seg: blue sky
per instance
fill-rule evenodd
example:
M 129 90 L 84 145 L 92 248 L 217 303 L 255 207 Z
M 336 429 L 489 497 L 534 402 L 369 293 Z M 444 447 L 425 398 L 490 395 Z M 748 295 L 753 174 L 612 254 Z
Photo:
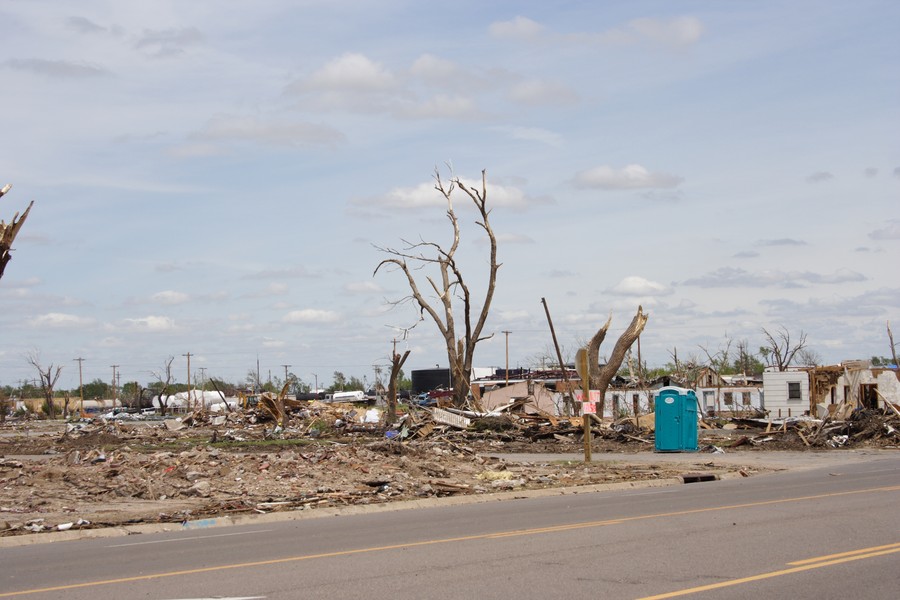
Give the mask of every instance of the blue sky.
M 498 334 L 478 347 L 477 366 L 503 366 L 507 330 L 511 365 L 532 365 L 552 347 L 541 299 L 546 298 L 568 356 L 611 315 L 617 336 L 640 304 L 651 314 L 641 345 L 650 366 L 720 348 L 728 338 L 762 345 L 761 328 L 807 332 L 809 345 L 828 362 L 889 354 L 885 322 L 899 320 L 900 194 L 899 7 L 895 2 L 478 2 L 98 1 L 8 0 L 0 5 L 2 96 L 0 182 L 14 185 L 0 205 L 4 220 L 36 201 L 0 286 L 0 384 L 35 376 L 25 357 L 37 351 L 43 362 L 65 365 L 59 386 L 77 386 L 77 357 L 83 357 L 84 378 L 109 380 L 116 363 L 123 381 L 151 382 L 170 355 L 183 382 L 186 353 L 192 353 L 192 370 L 239 382 L 259 359 L 263 377 L 283 375 L 283 364 L 304 381 L 330 382 L 334 370 L 372 380 L 375 365 L 387 365 L 393 338 L 411 352 L 406 370 L 447 365 L 441 338 L 428 321 L 403 334 L 418 319 L 415 310 L 389 305 L 407 293 L 399 273 L 372 273 L 382 256 L 374 246 L 398 246 L 402 237 L 446 241 L 449 231 L 430 175 L 449 161 L 460 178 L 473 181 L 486 168 L 502 267 L 487 331 Z M 463 257 L 475 295 L 481 296 L 486 247 L 461 196 L 456 205 L 463 224 Z

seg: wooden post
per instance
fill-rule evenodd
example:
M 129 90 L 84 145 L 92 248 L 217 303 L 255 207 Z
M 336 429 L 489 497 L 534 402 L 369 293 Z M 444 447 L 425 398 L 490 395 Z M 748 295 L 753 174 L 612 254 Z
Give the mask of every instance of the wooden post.
M 577 354 L 577 361 L 578 370 L 582 380 L 583 406 L 590 401 L 590 384 L 588 356 L 587 348 L 579 350 Z M 583 425 L 584 453 L 584 462 L 587 463 L 591 462 L 591 447 L 592 437 L 590 423 L 590 415 L 584 410 L 582 411 Z

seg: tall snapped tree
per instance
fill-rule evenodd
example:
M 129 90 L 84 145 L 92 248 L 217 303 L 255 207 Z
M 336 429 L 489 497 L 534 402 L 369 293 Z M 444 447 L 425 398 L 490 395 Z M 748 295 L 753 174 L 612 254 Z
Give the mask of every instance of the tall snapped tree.
M 373 276 L 384 268 L 393 267 L 404 274 L 411 294 L 395 303 L 412 302 L 416 304 L 422 317 L 427 314 L 437 327 L 444 341 L 451 371 L 454 404 L 461 407 L 468 397 L 475 350 L 479 342 L 492 336 L 482 336 L 495 289 L 497 273 L 501 265 L 497 259 L 497 240 L 489 221 L 490 211 L 487 207 L 486 171 L 482 171 L 480 187 L 468 185 L 451 173 L 448 183 L 442 180 L 439 169 L 434 170 L 435 189 L 446 201 L 446 215 L 453 235 L 449 245 L 423 240 L 414 243 L 404 239 L 402 248 L 378 247 L 380 251 L 388 255 L 374 270 Z M 484 296 L 478 311 L 470 286 L 456 257 L 461 243 L 461 226 L 452 201 L 456 191 L 462 192 L 476 208 L 478 216 L 475 222 L 486 234 L 488 239 L 488 272 Z
M 612 352 L 603 366 L 599 366 L 599 349 L 605 339 L 612 320 L 611 315 L 607 321 L 592 337 L 587 346 L 587 355 L 590 385 L 591 390 L 599 390 L 600 405 L 598 413 L 603 416 L 605 407 L 605 395 L 609 385 L 622 363 L 628 351 L 643 331 L 650 316 L 644 313 L 640 305 L 631 322 L 615 343 Z
M 33 204 L 32 200 L 20 218 L 18 211 L 14 215 L 11 222 L 7 223 L 0 219 L 0 277 L 1 279 L 6 267 L 11 258 L 12 247 L 19 230 L 26 219 Z M 11 189 L 11 185 L 7 184 L 0 189 L 0 197 L 4 196 Z

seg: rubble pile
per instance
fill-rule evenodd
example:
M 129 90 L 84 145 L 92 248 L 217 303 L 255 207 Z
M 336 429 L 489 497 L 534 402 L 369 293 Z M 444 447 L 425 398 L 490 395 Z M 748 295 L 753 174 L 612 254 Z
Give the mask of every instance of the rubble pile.
M 812 448 L 820 449 L 854 447 L 900 448 L 900 414 L 890 410 L 856 409 L 850 410 L 845 407 L 839 407 L 822 419 L 812 418 L 807 416 L 773 420 L 757 419 L 725 419 L 719 424 L 725 432 L 742 434 L 737 437 L 706 432 L 704 439 L 708 444 L 707 448 L 711 451 L 715 444 L 733 448 L 744 447 L 776 450 Z
M 0 459 L 0 535 L 70 528 L 97 527 L 140 522 L 176 522 L 216 515 L 266 512 L 364 504 L 463 494 L 484 494 L 502 490 L 529 489 L 676 477 L 682 472 L 676 468 L 631 469 L 626 466 L 585 465 L 581 462 L 509 463 L 452 442 L 419 440 L 404 442 L 380 438 L 376 441 L 349 444 L 320 441 L 259 452 L 227 451 L 208 443 L 179 451 L 139 451 L 126 444 L 111 450 L 76 448 L 38 460 Z
M 395 424 L 386 427 L 380 408 L 313 401 L 290 401 L 273 396 L 252 407 L 221 412 L 199 411 L 179 416 L 110 415 L 67 422 L 12 421 L 0 426 L 0 535 L 110 526 L 132 523 L 182 522 L 213 516 L 384 503 L 401 500 L 680 477 L 686 467 L 715 473 L 727 470 L 750 472 L 748 466 L 716 466 L 698 457 L 685 456 L 685 465 L 628 465 L 627 454 L 654 448 L 653 415 L 592 423 L 593 450 L 624 453 L 622 463 L 545 462 L 509 463 L 496 455 L 513 452 L 549 453 L 582 452 L 583 417 L 560 417 L 532 410 L 519 400 L 487 413 L 445 408 L 406 407 Z M 835 411 L 823 419 L 799 418 L 781 420 L 735 419 L 714 423 L 701 422 L 701 439 L 702 449 L 712 451 L 765 449 L 834 448 L 866 444 L 896 447 L 900 441 L 900 414 L 858 410 L 849 412 Z

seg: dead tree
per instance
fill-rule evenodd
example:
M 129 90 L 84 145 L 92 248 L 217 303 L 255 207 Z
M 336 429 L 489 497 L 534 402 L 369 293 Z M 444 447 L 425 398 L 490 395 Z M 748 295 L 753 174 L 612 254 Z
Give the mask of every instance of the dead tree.
M 799 334 L 799 340 L 792 342 L 790 333 L 785 327 L 781 326 L 774 334 L 763 328 L 762 332 L 766 339 L 766 344 L 760 348 L 760 354 L 768 365 L 780 371 L 786 371 L 798 353 L 806 347 L 806 334 L 801 330 Z
M 486 173 L 482 171 L 481 189 L 466 185 L 457 177 L 451 177 L 449 184 L 444 183 L 437 168 L 434 175 L 435 188 L 447 201 L 446 215 L 451 227 L 453 236 L 451 244 L 446 246 L 430 241 L 411 242 L 404 240 L 405 248 L 376 247 L 390 256 L 379 263 L 374 272 L 373 277 L 383 267 L 391 265 L 400 270 L 406 277 L 411 294 L 395 303 L 413 302 L 418 306 L 421 318 L 427 313 L 439 330 L 445 342 L 451 373 L 454 405 L 462 406 L 467 399 L 475 349 L 478 343 L 493 336 L 481 337 L 495 290 L 497 271 L 501 265 L 497 260 L 497 240 L 490 224 L 487 203 Z M 486 232 L 489 243 L 489 270 L 486 290 L 479 313 L 475 316 L 476 307 L 470 288 L 464 277 L 456 256 L 460 243 L 460 224 L 453 206 L 453 192 L 459 188 L 474 204 L 480 217 L 475 223 Z M 424 279 L 430 291 L 420 289 L 418 277 Z M 457 319 L 461 315 L 463 331 L 459 331 Z
M 730 349 L 732 342 L 732 338 L 726 338 L 725 346 L 713 354 L 704 346 L 699 346 L 708 359 L 707 370 L 713 374 L 716 391 L 715 401 L 717 413 L 722 411 L 721 401 L 723 378 L 723 371 L 728 368 L 730 359 Z M 695 387 L 700 386 L 702 382 L 708 385 L 714 382 L 708 381 L 705 382 L 695 381 Z M 735 408 L 732 404 L 732 410 Z
M 397 407 L 397 382 L 402 367 L 410 353 L 407 349 L 402 356 L 394 351 L 392 358 L 392 363 L 387 398 L 387 412 L 385 422 L 387 426 L 392 426 L 396 419 Z
M 163 371 L 153 372 L 153 375 L 161 385 L 158 394 L 161 415 L 166 416 L 168 409 L 168 401 L 171 396 L 168 392 L 169 388 L 172 383 L 172 371 L 171 367 L 174 360 L 174 356 L 169 356 L 164 365 Z
M 39 356 L 37 352 L 31 352 L 27 357 L 27 361 L 38 371 L 41 390 L 45 400 L 48 418 L 52 419 L 55 418 L 55 407 L 53 401 L 54 388 L 62 370 L 62 366 L 54 366 L 52 363 L 45 368 L 41 364 Z
M 642 307 L 639 306 L 636 314 L 627 328 L 619 337 L 605 365 L 599 367 L 599 349 L 606 336 L 611 323 L 612 315 L 607 321 L 594 335 L 589 342 L 587 354 L 590 377 L 590 389 L 599 391 L 600 404 L 598 414 L 602 417 L 605 406 L 605 395 L 610 382 L 616 374 L 627 352 L 643 331 L 648 319 L 649 315 L 643 313 Z
M 18 211 L 14 215 L 12 221 L 8 224 L 0 219 L 0 278 L 2 278 L 4 272 L 7 264 L 10 261 L 12 248 L 15 238 L 26 219 L 33 204 L 32 200 L 20 218 Z M 0 198 L 4 195 L 11 189 L 11 185 L 8 184 L 0 188 Z

